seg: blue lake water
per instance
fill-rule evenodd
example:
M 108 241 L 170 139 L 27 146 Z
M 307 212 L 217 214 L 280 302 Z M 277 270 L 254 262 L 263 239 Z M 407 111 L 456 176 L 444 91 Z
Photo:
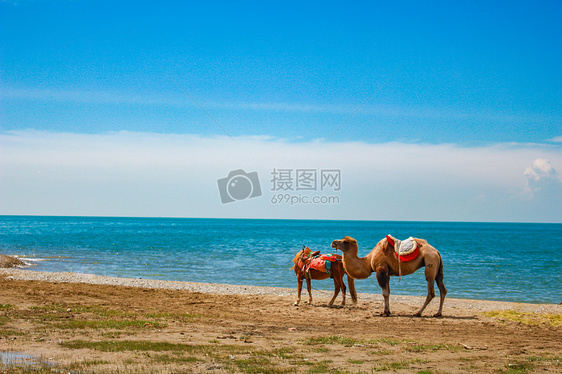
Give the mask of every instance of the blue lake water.
M 296 278 L 290 269 L 294 255 L 304 245 L 323 252 L 334 252 L 330 247 L 332 240 L 348 235 L 359 241 L 359 256 L 365 256 L 387 233 L 402 239 L 412 236 L 423 238 L 439 250 L 443 258 L 445 281 L 450 297 L 538 303 L 562 303 L 562 224 L 492 223 L 292 220 L 197 219 L 159 218 L 125 218 L 0 216 L 0 253 L 21 256 L 34 263 L 33 270 L 53 272 L 65 271 L 122 277 L 295 288 Z M 423 269 L 412 275 L 391 279 L 391 294 L 426 296 L 426 285 Z M 375 278 L 356 281 L 358 292 L 381 293 Z M 333 289 L 332 281 L 317 281 L 312 283 L 315 289 Z

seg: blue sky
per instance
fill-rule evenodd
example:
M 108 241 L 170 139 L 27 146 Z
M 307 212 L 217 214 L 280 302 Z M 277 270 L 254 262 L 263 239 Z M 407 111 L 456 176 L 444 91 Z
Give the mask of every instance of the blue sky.
M 513 2 L 281 2 L 137 2 L 0 0 L 0 178 L 0 214 L 141 215 L 277 218 L 338 218 L 343 207 L 345 219 L 412 219 L 408 214 L 397 214 L 413 204 L 418 208 L 417 220 L 512 221 L 562 222 L 562 214 L 551 207 L 560 201 L 562 158 L 562 5 L 559 1 Z M 343 182 L 339 205 L 271 207 L 269 181 L 273 168 L 302 169 L 341 168 Z M 264 197 L 221 205 L 215 180 L 239 168 L 259 171 Z M 411 172 L 427 189 L 415 189 L 396 182 Z M 211 149 L 206 159 L 195 159 L 190 150 L 203 143 Z M 46 179 L 34 180 L 30 171 L 49 171 Z M 191 184 L 185 181 L 196 175 L 206 182 Z M 162 194 L 157 203 L 147 204 L 147 197 Z M 123 171 L 132 164 L 137 174 Z M 155 157 L 161 160 L 160 166 L 151 165 Z M 82 161 L 69 166 L 68 158 Z M 84 187 L 99 186 L 95 193 Z M 178 181 L 177 174 L 190 176 Z M 439 156 L 424 158 L 420 153 Z M 167 166 L 170 174 L 160 175 Z M 453 214 L 449 206 L 459 206 Z

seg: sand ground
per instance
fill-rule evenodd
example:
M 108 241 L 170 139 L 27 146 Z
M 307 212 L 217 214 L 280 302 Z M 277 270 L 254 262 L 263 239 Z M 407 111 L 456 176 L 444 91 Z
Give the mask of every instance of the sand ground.
M 422 304 L 422 297 L 391 296 L 392 317 L 381 317 L 382 296 L 360 294 L 358 304 L 352 307 L 350 297 L 345 307 L 326 307 L 331 293 L 315 291 L 313 305 L 293 306 L 297 290 L 238 286 L 232 286 L 138 280 L 126 280 L 88 275 L 39 273 L 24 270 L 0 269 L 0 349 L 5 355 L 0 371 L 25 372 L 16 360 L 6 362 L 6 352 L 25 353 L 36 357 L 34 368 L 48 372 L 54 368 L 68 372 L 247 373 L 369 373 L 373 372 L 424 373 L 477 373 L 562 372 L 562 305 L 522 304 L 447 298 L 442 319 L 430 317 L 437 311 L 438 301 L 434 300 L 420 319 L 412 316 Z

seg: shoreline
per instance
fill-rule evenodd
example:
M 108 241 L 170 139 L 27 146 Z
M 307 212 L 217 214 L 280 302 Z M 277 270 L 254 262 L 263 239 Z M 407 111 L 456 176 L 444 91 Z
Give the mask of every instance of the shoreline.
M 206 294 L 225 295 L 240 295 L 274 296 L 286 298 L 292 297 L 296 299 L 297 287 L 291 288 L 271 287 L 189 282 L 134 278 L 123 278 L 71 272 L 44 272 L 18 268 L 0 268 L 0 275 L 9 279 L 58 283 L 106 285 L 151 289 L 180 290 Z M 540 304 L 472 299 L 462 299 L 447 297 L 445 301 L 445 308 L 457 309 L 479 312 L 489 312 L 495 310 L 514 310 L 520 312 L 543 313 L 562 313 L 562 304 Z M 408 304 L 414 305 L 421 304 L 425 300 L 425 296 L 394 295 L 390 293 L 391 303 Z M 363 302 L 383 302 L 382 295 L 378 294 L 358 293 L 359 305 Z M 313 296 L 316 300 L 332 297 L 332 291 L 313 290 Z M 306 300 L 306 287 L 303 286 L 303 301 Z M 436 297 L 431 304 L 438 302 L 439 296 L 437 291 Z

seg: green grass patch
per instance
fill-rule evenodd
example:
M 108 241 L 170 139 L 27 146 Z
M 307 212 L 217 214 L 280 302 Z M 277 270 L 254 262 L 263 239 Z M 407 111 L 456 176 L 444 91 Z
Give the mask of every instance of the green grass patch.
M 414 364 L 427 363 L 427 360 L 417 359 L 412 360 L 404 360 L 392 362 L 377 363 L 372 367 L 372 371 L 376 372 L 383 371 L 394 371 L 404 369 L 409 369 L 413 363 Z
M 525 373 L 531 371 L 533 371 L 534 367 L 534 365 L 529 363 L 511 363 L 509 364 L 508 364 L 503 368 L 496 370 L 496 373 L 509 374 L 516 374 Z
M 307 370 L 307 373 L 326 373 L 330 372 L 330 368 L 328 364 L 326 363 L 315 363 L 317 364 L 313 364 L 313 366 Z
M 129 331 L 109 331 L 101 332 L 99 333 L 101 337 L 105 338 L 114 339 L 118 339 L 122 337 L 123 336 L 129 336 L 134 335 L 138 332 L 131 330 L 127 330 Z
M 125 341 L 99 341 L 95 342 L 78 340 L 73 340 L 75 341 L 63 342 L 60 345 L 66 348 L 75 349 L 82 349 L 84 348 L 107 352 L 136 351 L 149 351 L 162 352 L 166 351 L 185 352 L 193 352 L 204 349 L 205 346 L 181 344 L 177 343 L 159 342 L 137 340 Z
M 546 355 L 538 356 L 530 356 L 526 358 L 527 361 L 541 368 L 552 367 L 562 367 L 562 356 L 559 356 L 547 353 Z
M 551 313 L 539 313 L 519 312 L 512 310 L 504 310 L 500 311 L 494 311 L 482 313 L 486 316 L 494 318 L 501 320 L 506 321 L 516 322 L 528 325 L 539 325 L 544 324 L 553 326 L 557 327 L 562 326 L 562 313 L 555 314 Z
M 105 360 L 83 360 L 85 361 L 78 362 L 74 362 L 70 364 L 66 367 L 65 368 L 71 371 L 85 369 L 83 368 L 95 366 L 108 365 L 112 364 L 112 362 Z
M 324 347 L 317 347 L 311 350 L 314 352 L 319 353 L 326 353 L 330 350 L 328 348 Z
M 316 363 L 308 359 L 302 358 L 298 358 L 300 359 L 293 359 L 288 361 L 289 363 L 290 364 L 296 366 L 309 366 L 309 367 L 317 365 L 316 364 Z
M 183 322 L 192 322 L 202 317 L 200 314 L 193 313 L 183 313 L 179 314 L 171 313 L 149 313 L 144 315 L 145 318 L 154 319 L 175 320 Z
M 351 364 L 363 364 L 364 362 L 363 360 L 349 359 L 346 361 Z
M 109 329 L 118 330 L 141 329 L 145 328 L 158 329 L 166 327 L 165 321 L 159 321 L 154 318 L 144 318 L 138 314 L 108 309 L 96 306 L 77 306 L 56 304 L 29 308 L 31 309 L 9 313 L 12 319 L 24 319 L 37 324 L 41 324 L 45 327 L 63 330 L 90 329 L 98 330 Z
M 97 306 L 79 306 L 71 305 L 53 304 L 55 305 L 36 306 L 29 309 L 23 316 L 27 318 L 33 317 L 38 319 L 49 320 L 54 320 L 66 318 L 75 318 L 80 315 L 85 315 L 89 318 L 96 317 L 100 319 L 117 319 L 121 320 L 126 319 L 139 319 L 138 314 L 129 312 L 124 312 L 117 310 L 113 310 Z
M 14 307 L 12 305 L 8 304 L 0 304 L 0 310 L 4 310 L 5 311 L 14 309 Z
M 388 338 L 379 338 L 377 339 L 371 340 L 368 342 L 372 344 L 377 343 L 382 343 L 393 346 L 397 346 L 399 344 L 409 340 L 402 339 Z
M 405 347 L 404 346 L 404 351 L 413 352 L 425 352 L 443 350 L 453 351 L 458 351 L 462 349 L 462 347 L 457 345 L 453 345 L 441 343 L 436 344 L 426 343 L 407 343 Z
M 154 328 L 159 329 L 165 327 L 166 325 L 153 321 L 139 320 L 71 320 L 54 324 L 54 327 L 61 330 L 70 329 L 74 330 L 77 329 L 115 329 L 117 330 L 133 328 L 139 329 L 144 328 Z
M 400 361 L 392 362 L 388 363 L 389 368 L 393 370 L 406 369 L 410 367 L 411 363 L 411 362 L 407 360 L 402 360 L 404 361 Z
M 301 341 L 301 344 L 305 345 L 336 344 L 342 345 L 351 346 L 355 344 L 364 344 L 364 340 L 359 340 L 357 339 L 338 336 L 327 336 L 325 337 L 314 337 L 305 339 Z
M 0 364 L 0 373 L 21 374 L 52 374 L 53 370 L 52 366 L 44 364 L 40 365 L 30 366 L 26 366 L 10 365 Z
M 0 329 L 0 337 L 4 338 L 18 336 L 22 336 L 27 335 L 25 332 L 13 330 L 14 329 Z
M 92 341 L 77 340 L 59 343 L 62 347 L 73 349 L 90 349 L 105 352 L 122 352 L 131 351 L 143 355 L 151 362 L 158 365 L 167 365 L 172 363 L 189 365 L 190 363 L 211 361 L 220 364 L 228 372 L 255 374 L 259 373 L 282 374 L 299 372 L 320 373 L 328 372 L 334 373 L 331 360 L 316 361 L 304 359 L 305 355 L 302 350 L 291 347 L 285 347 L 269 350 L 261 349 L 251 345 L 232 345 L 212 344 L 194 345 L 178 343 L 160 342 L 136 340 L 126 341 Z M 76 364 L 79 370 L 80 362 Z
M 203 361 L 195 357 L 191 356 L 183 356 L 164 354 L 160 354 L 152 356 L 149 358 L 155 363 L 165 364 L 178 363 L 190 363 L 198 362 Z
M 392 350 L 386 349 L 377 349 L 367 352 L 371 355 L 390 355 L 394 353 Z
M 412 352 L 425 352 L 443 350 L 456 351 L 461 350 L 461 346 L 442 343 L 425 343 L 409 339 L 377 338 L 379 339 L 358 339 L 339 336 L 325 336 L 323 337 L 312 337 L 300 341 L 301 344 L 306 345 L 324 345 L 365 346 L 370 347 L 375 346 L 379 346 L 382 344 L 392 346 L 401 346 L 405 351 Z
M 390 364 L 385 363 L 381 363 L 377 362 L 371 369 L 371 373 L 372 372 L 391 371 L 392 370 L 389 365 Z
M 234 359 L 233 362 L 239 372 L 246 373 L 257 373 L 272 372 L 275 367 L 274 363 L 266 357 L 260 357 L 252 356 L 252 357 L 241 359 Z
M 60 346 L 71 349 L 90 349 L 105 352 L 123 352 L 127 351 L 144 352 L 158 352 L 185 353 L 207 355 L 213 356 L 219 359 L 223 359 L 221 353 L 227 356 L 230 354 L 251 354 L 256 350 L 250 346 L 222 345 L 210 344 L 204 345 L 161 342 L 138 340 L 131 340 L 115 341 L 111 340 L 97 341 L 74 340 L 60 343 Z
M 295 348 L 291 347 L 281 347 L 283 348 L 276 349 L 268 352 L 268 355 L 272 357 L 277 357 L 283 359 L 301 359 L 305 356 L 301 353 L 297 353 Z

